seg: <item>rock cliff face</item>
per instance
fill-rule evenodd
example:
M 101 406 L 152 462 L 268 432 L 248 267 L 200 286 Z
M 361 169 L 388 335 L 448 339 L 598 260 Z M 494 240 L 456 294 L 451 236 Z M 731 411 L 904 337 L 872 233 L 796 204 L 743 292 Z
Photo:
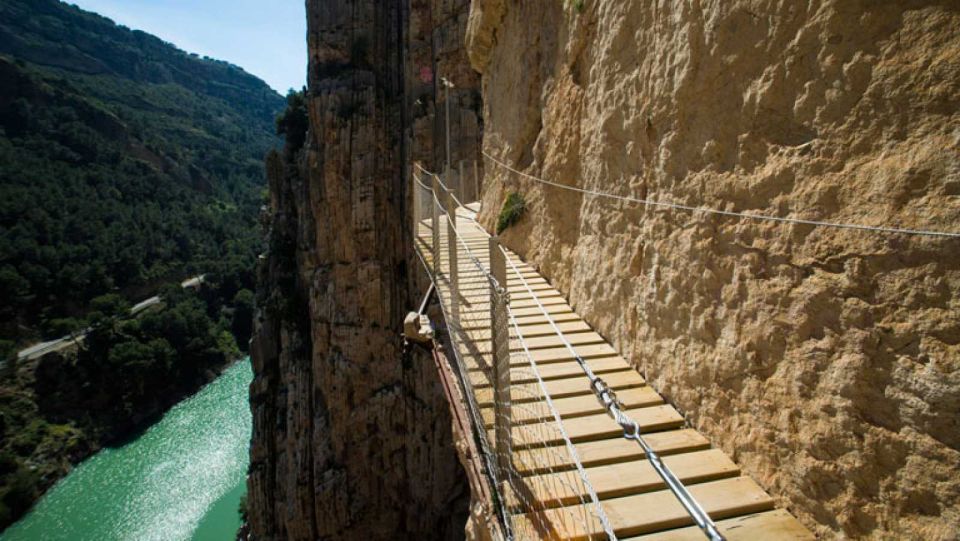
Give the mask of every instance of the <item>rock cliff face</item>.
M 268 158 L 271 200 L 269 250 L 261 262 L 258 321 L 252 349 L 255 378 L 250 388 L 254 422 L 248 497 L 250 537 L 261 540 L 368 539 L 461 539 L 470 495 L 452 444 L 448 409 L 431 360 L 422 354 L 403 351 L 400 335 L 404 313 L 416 307 L 424 290 L 410 237 L 409 164 L 415 159 L 436 170 L 445 156 L 442 134 L 436 75 L 441 69 L 459 85 L 451 96 L 454 159 L 475 157 L 479 139 L 479 105 L 471 101 L 477 94 L 478 76 L 469 69 L 462 43 L 468 15 L 468 2 L 307 1 L 310 64 L 308 97 L 309 131 L 305 147 Z
M 960 525 L 960 242 L 954 239 L 883 234 L 735 219 L 656 209 L 559 190 L 528 181 L 487 164 L 483 219 L 491 227 L 507 190 L 521 191 L 528 201 L 528 216 L 505 235 L 507 243 L 540 267 L 596 329 L 614 342 L 651 382 L 808 525 L 826 537 L 954 539 Z M 956 2 L 914 2 L 721 0 L 670 2 L 516 2 L 474 1 L 467 40 L 471 62 L 483 74 L 484 150 L 523 171 L 566 184 L 623 195 L 776 216 L 960 231 L 960 13 Z

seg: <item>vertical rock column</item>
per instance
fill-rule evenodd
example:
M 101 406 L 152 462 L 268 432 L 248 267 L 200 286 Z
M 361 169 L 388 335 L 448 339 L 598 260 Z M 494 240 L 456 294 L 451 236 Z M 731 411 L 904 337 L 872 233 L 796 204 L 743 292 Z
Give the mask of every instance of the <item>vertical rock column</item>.
M 454 85 L 449 91 L 451 162 L 455 169 L 461 159 L 471 163 L 479 157 L 482 127 L 482 112 L 479 74 L 471 67 L 466 54 L 465 35 L 471 7 L 471 0 L 409 0 L 407 4 L 409 11 L 405 44 L 405 67 L 407 86 L 407 110 L 409 114 L 410 142 L 409 160 L 421 162 L 434 171 L 442 171 L 446 164 L 446 131 L 447 90 L 440 81 L 442 77 Z
M 248 502 L 251 539 L 400 538 L 462 538 L 465 506 L 463 475 L 451 443 L 449 414 L 431 361 L 402 353 L 400 334 L 404 312 L 417 302 L 409 288 L 408 257 L 412 254 L 403 159 L 404 101 L 403 49 L 405 14 L 403 1 L 307 1 L 310 64 L 308 105 L 310 128 L 305 149 L 293 157 L 270 159 L 272 229 L 268 255 L 261 264 L 260 313 L 253 345 L 254 381 L 250 389 L 254 420 Z

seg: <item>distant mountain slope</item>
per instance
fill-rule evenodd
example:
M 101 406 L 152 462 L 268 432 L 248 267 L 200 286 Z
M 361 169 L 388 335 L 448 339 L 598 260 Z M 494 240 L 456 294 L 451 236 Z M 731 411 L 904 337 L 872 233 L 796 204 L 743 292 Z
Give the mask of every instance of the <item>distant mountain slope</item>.
M 285 100 L 259 79 L 230 64 L 187 54 L 151 35 L 116 25 L 110 20 L 54 0 L 6 0 L 0 3 L 0 299 L 0 356 L 43 334 L 52 335 L 64 330 L 63 318 L 82 316 L 89 299 L 113 290 L 137 299 L 161 284 L 195 271 L 226 274 L 252 288 L 253 259 L 258 249 L 257 216 L 264 184 L 263 157 L 277 143 L 274 120 Z
M 38 65 L 59 68 L 72 72 L 90 75 L 109 75 L 140 83 L 157 84 L 176 84 L 194 93 L 222 99 L 235 109 L 260 120 L 259 125 L 271 131 L 272 117 L 281 105 L 278 95 L 261 80 L 226 62 L 196 56 L 185 52 L 151 34 L 117 25 L 109 19 L 56 0 L 6 0 L 0 4 L 0 52 Z

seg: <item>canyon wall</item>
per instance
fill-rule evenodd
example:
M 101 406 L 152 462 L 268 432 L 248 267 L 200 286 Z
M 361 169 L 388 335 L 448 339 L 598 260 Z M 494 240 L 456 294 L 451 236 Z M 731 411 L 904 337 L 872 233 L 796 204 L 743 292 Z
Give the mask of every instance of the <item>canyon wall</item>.
M 503 238 L 567 294 L 573 306 L 647 376 L 648 380 L 794 514 L 823 537 L 955 539 L 960 516 L 960 240 L 793 225 L 663 209 L 576 193 L 536 183 L 487 162 L 482 219 L 491 228 L 507 191 L 520 191 L 527 200 L 527 215 Z M 476 0 L 472 9 L 467 40 L 470 61 L 482 74 L 485 151 L 524 172 L 564 184 L 626 196 L 766 215 L 960 232 L 960 3 L 946 2 L 716 0 L 667 2 Z
M 462 43 L 470 4 L 465 1 L 307 1 L 309 57 L 308 132 L 304 149 L 289 148 L 268 158 L 271 203 L 266 218 L 269 228 L 268 250 L 261 259 L 256 329 L 252 349 L 255 377 L 250 390 L 254 421 L 247 503 L 251 540 L 377 539 L 462 539 L 469 499 L 468 488 L 453 447 L 447 406 L 430 357 L 414 349 L 404 349 L 400 335 L 404 313 L 416 308 L 426 288 L 414 254 L 410 230 L 410 160 L 438 170 L 447 154 L 436 126 L 444 124 L 436 73 L 446 73 L 459 86 L 450 96 L 453 159 L 476 157 L 479 140 L 478 76 L 469 69 Z

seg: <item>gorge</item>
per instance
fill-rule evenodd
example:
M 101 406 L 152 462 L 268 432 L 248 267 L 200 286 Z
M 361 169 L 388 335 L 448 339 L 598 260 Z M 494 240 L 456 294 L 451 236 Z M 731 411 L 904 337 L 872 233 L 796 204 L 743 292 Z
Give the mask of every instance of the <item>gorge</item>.
M 271 187 L 269 248 L 260 266 L 251 405 L 254 418 L 249 489 L 251 539 L 460 538 L 471 498 L 451 440 L 449 414 L 430 359 L 401 345 L 403 316 L 428 288 L 412 248 L 410 175 L 415 161 L 436 172 L 462 159 L 483 161 L 481 222 L 491 231 L 508 193 L 522 192 L 527 214 L 503 234 L 503 241 L 558 287 L 587 322 L 613 344 L 667 400 L 812 531 L 822 537 L 951 539 L 958 527 L 958 431 L 960 246 L 955 238 L 888 235 L 662 211 L 560 191 L 496 165 L 484 153 L 532 177 L 617 195 L 737 211 L 825 221 L 953 231 L 960 222 L 957 115 L 960 108 L 960 12 L 948 2 L 684 2 L 314 1 L 307 1 L 310 62 L 304 146 L 270 156 L 267 169 Z M 450 158 L 442 137 L 450 125 Z
M 0 541 L 99 540 L 568 539 L 694 540 L 956 539 L 960 526 L 960 7 L 956 0 L 306 0 L 302 72 L 271 80 L 296 84 L 285 96 L 239 66 L 198 54 L 60 0 L 0 1 Z M 159 33 L 195 47 L 181 32 L 189 25 L 259 69 L 294 58 L 267 46 L 303 32 L 303 18 L 288 26 L 291 5 L 248 0 L 98 2 L 128 20 L 162 19 Z
M 0 314 L 0 530 L 14 522 L 75 466 L 105 447 L 118 447 L 157 421 L 169 408 L 195 393 L 245 353 L 251 330 L 255 263 L 260 241 L 257 214 L 264 198 L 263 155 L 279 142 L 274 123 L 284 98 L 260 80 L 232 64 L 184 52 L 166 41 L 57 0 L 13 0 L 0 3 Z M 87 338 L 51 354 L 19 357 L 16 352 L 65 335 L 83 335 Z M 179 283 L 199 273 L 207 274 L 202 285 L 183 291 Z M 131 314 L 134 302 L 161 297 Z
M 246 405 L 246 389 L 251 377 L 249 362 L 241 360 L 196 394 L 173 407 L 162 419 L 122 446 L 108 448 L 85 461 L 52 489 L 28 515 L 0 535 L 1 541 L 74 541 L 82 539 L 116 540 L 129 539 L 165 541 L 180 540 L 208 541 L 234 538 L 241 521 L 238 509 L 244 487 L 251 420 Z

